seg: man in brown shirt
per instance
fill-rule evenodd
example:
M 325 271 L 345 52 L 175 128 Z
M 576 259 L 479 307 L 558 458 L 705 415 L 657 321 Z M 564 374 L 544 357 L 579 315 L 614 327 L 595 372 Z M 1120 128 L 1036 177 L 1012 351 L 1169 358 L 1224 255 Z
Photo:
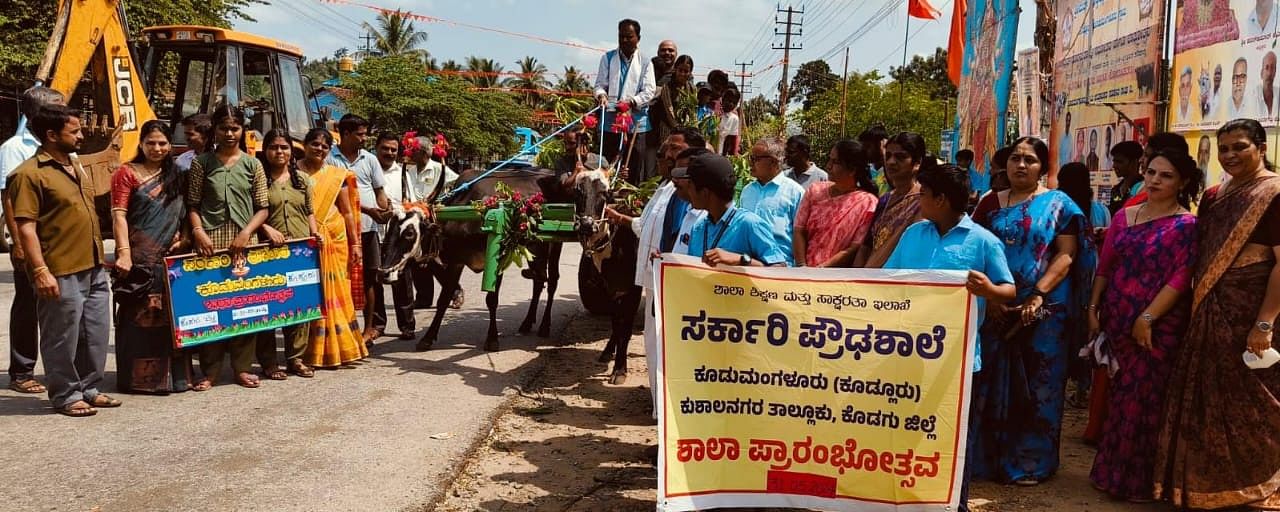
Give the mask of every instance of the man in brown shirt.
M 80 417 L 96 414 L 96 407 L 117 407 L 121 402 L 98 391 L 104 373 L 110 328 L 108 276 L 103 266 L 104 258 L 91 178 L 81 166 L 75 154 L 83 138 L 80 129 L 79 112 L 64 106 L 50 106 L 40 110 L 30 123 L 42 145 L 35 156 L 18 165 L 7 186 L 18 228 L 17 237 L 27 256 L 28 270 L 37 295 L 37 311 L 49 398 L 56 411 L 67 416 Z

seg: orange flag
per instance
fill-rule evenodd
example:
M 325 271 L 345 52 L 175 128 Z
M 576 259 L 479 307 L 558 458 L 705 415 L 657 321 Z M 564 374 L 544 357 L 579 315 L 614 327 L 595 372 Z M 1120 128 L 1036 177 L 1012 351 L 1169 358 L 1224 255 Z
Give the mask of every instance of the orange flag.
M 909 0 L 908 14 L 913 17 L 930 20 L 936 20 L 941 16 L 941 12 L 936 9 L 926 0 Z
M 948 75 L 953 84 L 959 86 L 962 70 L 963 61 L 965 29 L 965 18 L 967 14 L 967 0 L 955 0 L 952 17 L 948 48 Z

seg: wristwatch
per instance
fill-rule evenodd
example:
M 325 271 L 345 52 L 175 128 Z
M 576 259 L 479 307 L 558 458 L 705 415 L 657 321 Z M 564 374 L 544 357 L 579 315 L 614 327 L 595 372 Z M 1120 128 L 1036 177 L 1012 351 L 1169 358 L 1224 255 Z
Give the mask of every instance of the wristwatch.
M 1257 330 L 1263 333 L 1268 333 L 1272 332 L 1274 326 L 1272 322 L 1264 321 L 1258 321 L 1256 325 Z
M 746 254 L 741 254 L 740 259 L 739 266 L 750 266 L 752 260 L 750 256 Z

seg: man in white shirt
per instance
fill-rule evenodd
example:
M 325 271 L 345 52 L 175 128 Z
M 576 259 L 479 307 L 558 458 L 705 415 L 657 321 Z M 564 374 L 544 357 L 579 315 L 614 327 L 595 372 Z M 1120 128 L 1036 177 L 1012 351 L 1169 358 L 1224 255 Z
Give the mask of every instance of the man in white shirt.
M 643 160 L 645 136 L 650 127 L 646 108 L 656 94 L 655 78 L 651 63 L 638 49 L 641 28 L 637 20 L 625 19 L 618 23 L 618 48 L 607 52 L 601 58 L 595 83 L 594 95 L 599 105 L 606 109 L 601 121 L 605 126 L 604 156 L 607 161 L 618 163 L 627 163 L 626 154 L 632 153 L 637 169 Z M 632 148 L 619 145 L 623 135 L 614 125 L 619 104 L 626 104 L 633 121 L 627 132 L 637 136 L 629 137 Z M 628 181 L 638 185 L 643 172 L 628 173 Z
M 33 376 L 39 353 L 39 336 L 36 307 L 37 299 L 26 268 L 26 258 L 22 245 L 16 242 L 10 249 L 15 295 L 11 305 L 9 323 L 9 335 L 10 355 L 8 373 L 10 378 L 9 389 L 22 393 L 34 394 L 45 393 L 47 389 Z M 43 106 L 50 105 L 65 105 L 65 98 L 60 92 L 46 87 L 36 86 L 24 91 L 20 102 L 22 116 L 16 133 L 0 146 L 0 196 L 6 228 L 17 242 L 18 234 L 16 219 L 12 216 L 13 208 L 7 185 L 8 177 L 19 165 L 36 154 L 41 142 L 27 126 L 30 121 Z
M 1178 98 L 1179 102 L 1177 110 L 1177 124 L 1182 125 L 1191 123 L 1191 99 L 1192 71 L 1190 65 L 1183 67 L 1178 79 Z
M 390 215 L 389 202 L 384 191 L 384 176 L 377 157 L 363 148 L 368 135 L 369 121 L 353 114 L 347 114 L 341 118 L 338 125 L 341 142 L 332 148 L 330 155 L 326 160 L 327 164 L 351 170 L 355 174 L 360 201 L 363 259 L 363 270 L 362 275 L 365 293 L 364 310 L 365 327 L 362 340 L 367 344 L 382 336 L 385 326 L 385 310 L 380 319 L 373 308 L 375 288 L 379 288 L 377 270 L 381 260 L 377 228 L 377 223 Z
M 183 119 L 182 124 L 188 150 L 175 158 L 175 166 L 180 173 L 186 173 L 190 168 L 194 158 L 206 150 L 206 144 L 212 129 L 211 119 L 209 115 L 197 112 Z
M 673 132 L 664 143 L 665 157 L 669 160 L 668 165 L 659 165 L 658 169 L 666 181 L 655 191 L 639 217 L 629 217 L 610 208 L 605 209 L 605 217 L 620 228 L 630 228 L 639 238 L 634 282 L 638 293 L 642 288 L 648 299 L 641 302 L 644 306 L 645 328 L 644 333 L 646 358 L 649 369 L 649 387 L 654 405 L 653 414 L 656 419 L 656 370 L 659 364 L 653 290 L 653 273 L 654 255 L 665 252 L 671 252 L 678 236 L 680 226 L 675 225 L 686 217 L 672 209 L 672 201 L 682 201 L 675 198 L 675 184 L 669 178 L 672 169 L 685 163 L 676 157 L 689 148 L 705 148 L 706 142 L 698 131 L 692 128 L 682 127 Z M 634 307 L 628 309 L 624 307 L 621 311 L 634 311 Z M 619 365 L 615 363 L 615 376 Z
M 1231 95 L 1227 104 L 1227 119 L 1250 118 L 1255 116 L 1251 108 L 1254 104 L 1247 96 L 1247 83 L 1248 67 L 1246 59 L 1242 57 L 1235 61 L 1231 77 L 1232 83 Z
M 740 154 L 741 126 L 740 119 L 737 110 L 741 95 L 737 90 L 731 88 L 724 93 L 721 100 L 723 113 L 718 126 L 718 143 L 716 147 L 723 156 L 735 156 Z
M 400 150 L 400 141 L 394 134 L 384 133 L 378 137 L 375 145 L 377 156 L 384 178 L 384 192 L 390 204 L 402 204 L 407 201 L 414 201 L 414 196 L 404 171 L 398 162 Z M 414 311 L 413 282 L 411 278 L 402 278 L 391 284 L 395 314 L 400 333 L 399 339 L 404 340 L 415 339 L 415 322 Z M 372 306 L 375 314 L 382 320 L 384 326 L 386 321 L 384 287 L 377 283 L 374 288 L 374 302 Z M 388 218 L 380 220 L 377 229 L 379 242 L 385 239 Z M 407 269 L 411 274 L 413 269 Z
M 784 163 L 788 166 L 782 174 L 799 184 L 802 190 L 806 190 L 813 182 L 828 181 L 829 177 L 825 170 L 818 167 L 811 159 L 811 145 L 810 140 L 805 134 L 791 136 L 787 141 L 784 148 L 785 154 L 785 161 L 780 163 Z
M 1242 39 L 1249 39 L 1255 37 L 1266 35 L 1271 35 L 1275 33 L 1280 19 L 1280 8 L 1278 8 L 1276 0 L 1256 0 L 1254 9 L 1250 11 L 1249 18 L 1242 29 L 1244 33 Z
M 1267 51 L 1262 61 L 1260 76 L 1261 80 L 1255 93 L 1256 105 L 1256 114 L 1259 118 L 1268 119 L 1273 119 L 1277 117 L 1276 107 L 1277 103 L 1277 92 L 1278 86 L 1275 82 L 1276 75 L 1277 57 L 1274 51 Z

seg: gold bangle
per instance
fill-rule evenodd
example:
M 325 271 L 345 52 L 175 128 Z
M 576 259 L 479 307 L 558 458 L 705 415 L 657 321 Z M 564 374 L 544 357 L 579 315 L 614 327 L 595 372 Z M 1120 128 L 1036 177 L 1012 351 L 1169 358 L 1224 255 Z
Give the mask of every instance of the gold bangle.
M 114 251 L 118 253 L 124 251 L 129 251 L 132 249 L 131 248 L 127 246 L 122 246 L 124 247 L 117 247 Z
M 204 228 L 201 226 L 195 226 L 197 227 L 193 227 L 192 230 L 193 232 L 200 231 L 204 231 Z
M 40 266 L 32 269 L 32 275 L 37 276 L 43 273 L 49 272 L 48 266 Z

